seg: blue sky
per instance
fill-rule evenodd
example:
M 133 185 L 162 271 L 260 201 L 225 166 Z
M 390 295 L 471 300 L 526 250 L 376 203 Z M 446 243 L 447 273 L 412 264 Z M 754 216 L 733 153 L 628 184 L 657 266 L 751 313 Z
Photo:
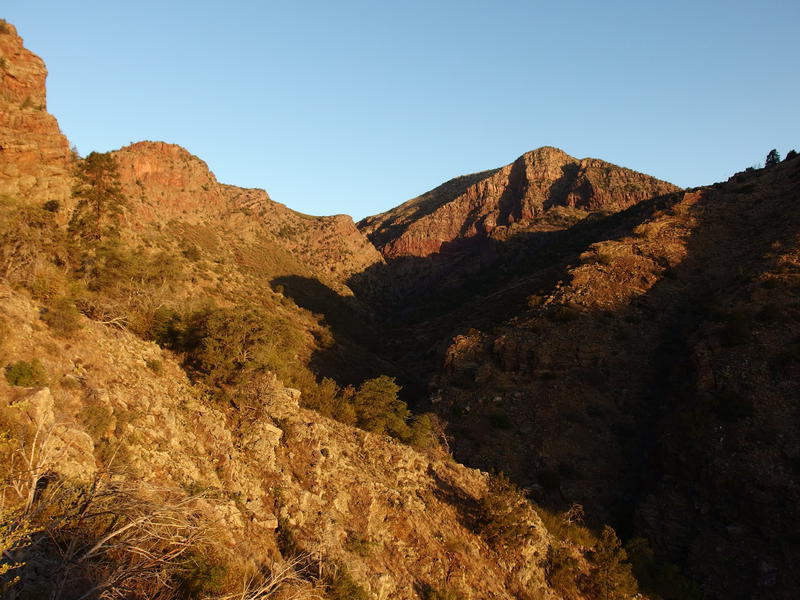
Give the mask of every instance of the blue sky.
M 384 211 L 455 176 L 507 164 L 526 151 L 550 144 L 578 157 L 594 156 L 689 187 L 723 180 L 736 171 L 761 162 L 773 146 L 782 154 L 800 144 L 800 64 L 797 55 L 800 2 L 686 1 L 659 2 L 455 1 L 227 1 L 141 0 L 137 2 L 4 0 L 0 15 L 16 26 L 28 46 L 48 64 L 48 106 L 80 153 L 110 150 L 144 138 L 179 143 L 207 162 L 221 182 L 266 189 L 275 200 L 310 214 L 348 213 L 357 218 Z

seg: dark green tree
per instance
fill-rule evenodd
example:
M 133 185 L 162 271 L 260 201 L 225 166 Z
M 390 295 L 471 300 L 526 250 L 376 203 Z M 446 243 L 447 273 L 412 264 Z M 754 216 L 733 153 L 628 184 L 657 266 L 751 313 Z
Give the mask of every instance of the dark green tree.
M 478 528 L 481 535 L 492 545 L 510 547 L 521 543 L 531 535 L 531 527 L 528 522 L 530 518 L 530 505 L 522 491 L 502 473 L 489 477 L 486 494 L 482 497 L 479 503 L 478 520 Z
M 776 149 L 772 149 L 768 154 L 766 158 L 765 164 L 765 168 L 769 168 L 778 165 L 780 162 L 780 155 Z
M 72 192 L 77 201 L 68 229 L 71 239 L 83 246 L 95 246 L 104 240 L 118 237 L 119 219 L 125 200 L 120 184 L 116 161 L 110 154 L 93 152 L 78 164 L 76 175 L 77 182 Z
M 628 560 L 627 553 L 622 547 L 620 541 L 612 527 L 606 525 L 603 529 L 599 540 L 592 553 L 592 565 L 586 587 L 589 594 L 597 600 L 627 600 L 638 592 L 638 585 L 632 573 L 632 568 Z
M 409 434 L 407 422 L 410 413 L 405 402 L 398 398 L 398 394 L 401 388 L 396 384 L 395 379 L 384 375 L 372 379 L 366 380 L 359 387 L 352 400 L 356 415 L 357 426 L 371 432 L 389 435 L 405 441 Z

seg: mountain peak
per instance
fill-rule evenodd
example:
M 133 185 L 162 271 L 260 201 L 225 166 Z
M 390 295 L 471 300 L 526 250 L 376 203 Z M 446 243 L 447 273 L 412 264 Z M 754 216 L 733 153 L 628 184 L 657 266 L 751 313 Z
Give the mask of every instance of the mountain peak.
M 572 210 L 572 218 L 580 218 L 593 211 L 618 211 L 648 198 L 678 190 L 676 186 L 643 174 L 596 159 L 578 159 L 555 147 L 545 146 L 526 153 L 502 168 L 457 178 L 392 210 L 363 220 L 359 226 L 388 259 L 406 255 L 425 256 L 440 252 L 454 241 L 470 238 L 505 237 L 510 230 L 562 227 L 561 219 L 548 219 L 548 214 Z
M 552 146 L 543 146 L 525 153 L 520 157 L 521 159 L 542 160 L 562 159 L 577 160 L 559 148 Z

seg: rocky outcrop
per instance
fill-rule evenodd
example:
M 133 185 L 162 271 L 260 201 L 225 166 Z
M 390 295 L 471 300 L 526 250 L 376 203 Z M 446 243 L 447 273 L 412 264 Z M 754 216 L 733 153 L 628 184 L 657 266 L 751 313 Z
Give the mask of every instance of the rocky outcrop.
M 572 209 L 578 218 L 594 211 L 618 211 L 645 199 L 675 191 L 675 186 L 640 173 L 592 158 L 576 159 L 556 148 L 544 147 L 523 155 L 511 164 L 499 169 L 455 179 L 388 212 L 361 220 L 359 226 L 388 259 L 406 256 L 425 256 L 447 250 L 453 243 L 467 239 L 488 238 L 504 239 L 512 234 L 535 227 L 553 228 L 553 223 L 546 218 L 550 212 L 555 215 L 564 209 Z
M 375 263 L 382 262 L 382 257 L 346 214 L 319 217 L 302 214 L 272 200 L 265 190 L 243 188 L 219 183 L 205 162 L 178 145 L 150 141 L 136 143 L 113 152 L 118 165 L 121 183 L 128 200 L 127 222 L 130 228 L 138 230 L 155 225 L 161 227 L 171 222 L 235 231 L 242 244 L 251 244 L 266 239 L 296 257 L 323 281 L 341 285 L 353 274 L 364 270 Z M 341 293 L 350 293 L 345 288 L 339 287 Z
M 47 71 L 42 60 L 24 47 L 22 40 L 13 26 L 3 21 L 0 25 L 0 194 L 27 201 L 41 203 L 51 200 L 56 200 L 63 204 L 69 201 L 71 186 L 70 172 L 75 159 L 69 147 L 69 143 L 60 130 L 56 119 L 46 112 L 45 82 Z

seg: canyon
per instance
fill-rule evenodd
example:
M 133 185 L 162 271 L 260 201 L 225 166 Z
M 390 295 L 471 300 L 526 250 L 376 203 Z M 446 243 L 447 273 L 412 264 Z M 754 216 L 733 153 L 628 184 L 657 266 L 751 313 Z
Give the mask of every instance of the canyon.
M 384 213 L 355 222 L 347 215 L 317 217 L 295 212 L 261 191 L 219 183 L 204 161 L 172 143 L 144 140 L 103 155 L 77 156 L 46 107 L 45 63 L 27 49 L 11 23 L 0 29 L 0 353 L 7 375 L 0 383 L 0 456 L 7 467 L 2 514 L 26 539 L 2 548 L 20 580 L 0 579 L 0 590 L 10 598 L 99 597 L 230 598 L 239 580 L 283 577 L 260 595 L 240 589 L 235 597 L 420 598 L 723 598 L 789 599 L 798 587 L 800 396 L 800 219 L 795 208 L 800 188 L 800 159 L 733 174 L 729 180 L 689 190 L 595 158 L 574 158 L 554 147 L 538 148 L 499 168 L 457 177 Z M 100 503 L 99 488 L 111 498 L 135 498 L 154 515 L 184 507 L 182 528 L 206 532 L 172 564 L 129 567 L 135 552 L 106 550 L 102 535 L 69 512 L 64 490 Z M 77 539 L 89 544 L 71 567 L 61 558 Z M 140 522 L 139 510 L 116 515 L 123 522 Z M 53 587 L 56 571 L 73 586 Z

